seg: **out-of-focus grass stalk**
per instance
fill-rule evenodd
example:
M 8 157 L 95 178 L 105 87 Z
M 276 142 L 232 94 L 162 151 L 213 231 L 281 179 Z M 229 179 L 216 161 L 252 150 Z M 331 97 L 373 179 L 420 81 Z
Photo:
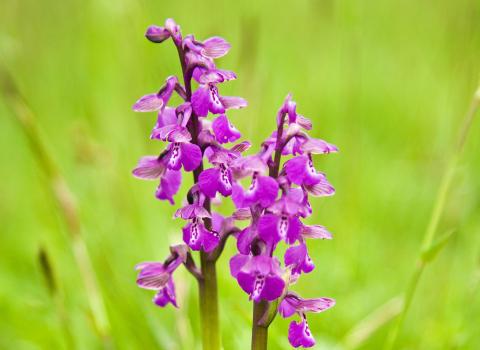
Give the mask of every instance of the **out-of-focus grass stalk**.
M 38 255 L 38 260 L 43 276 L 44 276 L 47 288 L 54 304 L 57 316 L 62 328 L 65 340 L 65 345 L 67 349 L 74 349 L 76 348 L 71 329 L 71 324 L 68 316 L 66 312 L 63 297 L 59 289 L 59 285 L 56 279 L 55 273 L 49 256 L 46 250 L 42 247 L 40 247 Z
M 44 144 L 40 133 L 36 125 L 34 116 L 24 99 L 15 85 L 14 80 L 2 69 L 0 76 L 1 90 L 7 104 L 30 144 L 32 150 L 45 174 L 49 184 L 49 189 L 55 202 L 57 203 L 60 215 L 64 221 L 68 232 L 75 260 L 78 266 L 87 297 L 95 328 L 102 339 L 104 347 L 110 347 L 110 326 L 103 299 L 99 289 L 97 280 L 85 242 L 81 234 L 81 227 L 74 196 Z
M 441 249 L 451 235 L 447 235 L 436 243 L 435 236 L 438 226 L 452 183 L 459 159 L 466 143 L 470 129 L 480 105 L 480 85 L 474 95 L 468 111 L 464 118 L 458 138 L 457 142 L 453 150 L 442 178 L 441 183 L 427 229 L 425 233 L 422 245 L 415 268 L 411 276 L 406 290 L 404 296 L 404 301 L 402 310 L 396 323 L 393 327 L 387 339 L 385 349 L 390 350 L 394 348 L 396 341 L 401 330 L 407 313 L 412 302 L 419 282 L 425 268 L 432 259 L 436 252 Z
M 357 349 L 377 331 L 383 326 L 389 322 L 401 312 L 403 300 L 399 295 L 387 301 L 357 323 L 346 335 L 343 341 L 344 348 L 350 350 Z

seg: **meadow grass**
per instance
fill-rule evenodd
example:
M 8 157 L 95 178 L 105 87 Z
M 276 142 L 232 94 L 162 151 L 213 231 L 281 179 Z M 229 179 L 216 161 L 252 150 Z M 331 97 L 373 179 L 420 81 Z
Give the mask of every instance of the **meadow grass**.
M 161 259 L 167 254 L 169 242 L 179 242 L 181 222 L 171 220 L 174 208 L 153 198 L 155 184 L 134 179 L 130 173 L 141 154 L 155 154 L 161 146 L 145 137 L 154 123 L 153 117 L 132 113 L 131 104 L 144 93 L 156 90 L 171 71 L 178 71 L 174 47 L 149 44 L 142 36 L 147 26 L 173 16 L 186 33 L 195 32 L 201 38 L 220 34 L 232 43 L 231 53 L 218 64 L 236 71 L 239 79 L 227 85 L 225 94 L 243 96 L 250 102 L 247 109 L 230 113 L 231 119 L 246 138 L 259 143 L 275 125 L 275 114 L 287 92 L 292 92 L 300 113 L 314 120 L 316 135 L 338 145 L 341 153 L 320 159 L 316 165 L 327 173 L 337 190 L 335 197 L 311 201 L 317 214 L 310 221 L 323 224 L 335 235 L 333 240 L 308 244 L 318 270 L 298 283 L 295 290 L 306 297 L 327 296 L 336 298 L 337 304 L 332 310 L 308 318 L 320 349 L 378 349 L 384 347 L 393 318 L 399 311 L 397 298 L 406 288 L 453 148 L 463 115 L 480 78 L 480 2 L 472 0 L 446 1 L 298 1 L 294 2 L 258 1 L 108 1 L 4 0 L 0 6 L 0 70 L 11 76 L 29 109 L 45 149 L 75 197 L 83 235 L 109 322 L 110 346 L 119 349 L 200 349 L 197 283 L 184 271 L 176 275 L 181 310 L 154 308 L 151 294 L 136 287 L 134 265 L 140 261 Z M 0 187 L 0 349 L 60 349 L 65 348 L 94 349 L 104 347 L 73 250 L 69 229 L 50 190 L 50 181 L 15 116 L 3 86 L 0 98 L 0 159 L 2 179 Z M 446 246 L 424 272 L 396 343 L 395 349 L 479 349 L 480 302 L 478 297 L 480 276 L 480 124 L 473 123 L 463 154 L 458 161 L 436 234 L 455 231 Z M 236 249 L 230 240 L 218 265 L 223 345 L 225 349 L 245 349 L 250 342 L 251 305 L 228 271 L 228 258 Z M 289 321 L 276 318 L 269 331 L 269 349 L 289 349 L 286 333 Z M 56 294 L 52 295 L 47 283 L 40 252 L 47 252 L 48 263 L 55 276 Z

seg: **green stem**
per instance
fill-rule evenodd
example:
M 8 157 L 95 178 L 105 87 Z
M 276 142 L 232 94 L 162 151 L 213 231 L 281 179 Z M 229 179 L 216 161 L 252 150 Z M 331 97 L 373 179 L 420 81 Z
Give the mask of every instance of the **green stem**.
M 199 281 L 200 307 L 201 324 L 202 344 L 204 350 L 220 350 L 220 334 L 218 310 L 218 303 L 217 282 L 215 261 L 208 260 L 208 254 L 204 252 L 200 252 L 202 277 Z
M 269 305 L 267 301 L 262 301 L 258 303 L 254 302 L 253 312 L 252 329 L 252 337 L 251 350 L 267 350 L 268 333 L 268 327 L 259 323 L 268 310 Z
M 402 310 L 394 327 L 391 331 L 387 339 L 385 346 L 386 350 L 394 349 L 399 334 L 402 328 L 407 313 L 412 302 L 419 282 L 427 264 L 422 257 L 423 252 L 428 251 L 432 246 L 447 199 L 453 180 L 458 161 L 467 140 L 468 134 L 476 114 L 480 106 L 480 86 L 474 95 L 468 111 L 464 118 L 458 138 L 456 146 L 451 154 L 450 159 L 443 175 L 436 199 L 424 237 L 415 268 L 410 278 L 409 283 L 404 295 L 404 300 Z

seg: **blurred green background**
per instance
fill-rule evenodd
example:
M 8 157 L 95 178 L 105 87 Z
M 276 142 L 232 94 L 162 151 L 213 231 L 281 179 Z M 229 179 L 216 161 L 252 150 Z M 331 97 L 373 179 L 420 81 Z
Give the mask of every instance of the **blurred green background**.
M 152 293 L 136 288 L 134 265 L 143 260 L 162 260 L 168 253 L 168 243 L 179 242 L 181 222 L 170 220 L 175 208 L 154 199 L 155 183 L 135 180 L 129 173 L 141 155 L 154 154 L 163 146 L 147 139 L 156 116 L 132 113 L 131 105 L 139 96 L 157 90 L 167 75 L 180 72 L 172 43 L 157 46 L 142 38 L 146 27 L 173 16 L 185 33 L 194 33 L 200 39 L 219 34 L 233 44 L 229 55 L 219 61 L 219 67 L 236 71 L 239 79 L 222 87 L 222 93 L 246 97 L 250 107 L 228 114 L 245 137 L 258 144 L 273 130 L 275 114 L 287 92 L 292 92 L 300 113 L 314 120 L 313 135 L 337 144 L 342 153 L 318 158 L 317 166 L 325 172 L 338 191 L 335 197 L 313 200 L 315 214 L 308 222 L 322 223 L 334 234 L 334 241 L 309 242 L 316 269 L 293 288 L 305 297 L 328 296 L 336 298 L 337 306 L 325 313 L 308 317 L 318 343 L 315 349 L 381 349 L 387 336 L 395 302 L 383 306 L 405 290 L 426 228 L 447 159 L 453 147 L 459 126 L 480 77 L 480 2 L 476 0 L 398 1 L 311 0 L 285 1 L 255 1 L 3 0 L 0 5 L 0 68 L 10 74 L 31 109 L 50 156 L 56 161 L 77 200 L 82 231 L 105 302 L 110 325 L 111 347 L 118 349 L 200 349 L 196 283 L 183 270 L 176 273 L 180 310 L 156 308 L 151 302 Z M 0 187 L 0 349 L 55 349 L 70 348 L 97 349 L 103 346 L 90 314 L 85 292 L 65 224 L 49 190 L 48 181 L 3 92 L 0 101 L 0 159 L 2 179 Z M 479 297 L 480 261 L 480 120 L 473 125 L 437 234 L 453 229 L 457 233 L 427 269 L 396 345 L 398 349 L 480 349 L 480 301 Z M 227 263 L 235 248 L 232 239 L 219 263 L 222 334 L 224 349 L 245 349 L 249 346 L 251 305 L 228 272 Z M 288 349 L 287 333 L 288 321 L 277 318 L 270 329 L 270 349 Z M 54 294 L 50 293 L 38 259 L 41 250 L 47 253 L 58 286 Z M 359 326 L 365 341 L 357 340 Z M 372 322 L 368 316 L 380 308 Z

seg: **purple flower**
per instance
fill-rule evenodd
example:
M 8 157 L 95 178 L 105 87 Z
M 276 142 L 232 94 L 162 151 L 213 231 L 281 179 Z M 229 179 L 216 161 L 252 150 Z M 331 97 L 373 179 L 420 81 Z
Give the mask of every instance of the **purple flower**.
M 240 157 L 240 152 L 236 150 L 228 150 L 221 147 L 209 147 L 205 152 L 210 162 L 215 167 L 204 170 L 200 175 L 198 181 L 198 185 L 202 193 L 211 198 L 214 198 L 217 192 L 221 193 L 224 196 L 230 196 L 232 193 L 232 171 L 229 165 L 237 158 Z
M 173 170 L 167 169 L 163 162 L 161 157 L 153 156 L 144 156 L 139 161 L 138 165 L 132 172 L 134 176 L 141 179 L 150 180 L 161 179 L 156 191 L 156 198 L 163 200 L 169 200 L 170 204 L 174 204 L 173 196 L 178 192 L 182 179 L 181 172 Z
M 273 204 L 277 198 L 279 186 L 276 180 L 268 176 L 263 176 L 255 172 L 252 177 L 252 182 L 248 189 L 245 192 L 240 185 L 236 184 L 234 185 L 232 198 L 235 204 L 239 208 L 253 206 L 257 204 L 265 208 Z
M 225 114 L 222 114 L 213 120 L 212 127 L 213 131 L 215 135 L 216 140 L 221 144 L 229 142 L 233 142 L 240 138 L 241 136 L 240 132 L 232 125 Z
M 228 109 L 238 109 L 247 106 L 247 102 L 243 98 L 237 97 L 232 97 L 220 96 L 216 84 L 212 82 L 213 83 L 201 84 L 199 87 L 192 95 L 192 107 L 197 116 L 203 117 L 207 116 L 208 112 L 215 114 L 219 114 L 224 113 Z
M 288 116 L 288 124 L 296 124 L 304 129 L 309 130 L 312 128 L 312 124 L 310 120 L 301 115 L 297 114 L 296 107 L 296 102 L 293 101 L 291 94 L 288 94 L 285 99 L 283 104 L 279 110 L 277 116 L 277 123 L 280 124 L 282 118 L 286 115 Z
M 219 242 L 219 235 L 217 232 L 208 230 L 203 223 L 203 219 L 199 217 L 194 217 L 183 229 L 183 239 L 186 244 L 193 250 L 197 251 L 202 250 L 206 252 L 210 252 L 214 250 L 217 246 Z
M 216 59 L 222 57 L 227 54 L 231 46 L 226 40 L 218 36 L 209 38 L 202 42 L 200 42 L 194 39 L 193 35 L 190 35 L 184 38 L 184 48 L 189 50 L 189 51 L 198 55 L 201 55 L 206 58 L 212 59 Z
M 292 316 L 297 313 L 301 318 L 300 322 L 292 321 L 290 324 L 288 338 L 291 345 L 296 348 L 300 346 L 305 347 L 311 347 L 315 344 L 315 340 L 310 331 L 305 314 L 308 312 L 318 313 L 327 310 L 335 305 L 335 300 L 330 298 L 326 298 L 304 299 L 300 297 L 295 293 L 289 291 L 285 296 L 279 305 L 278 311 L 282 317 L 287 318 Z
M 312 261 L 308 253 L 306 245 L 303 242 L 299 245 L 288 248 L 284 256 L 285 266 L 292 268 L 292 274 L 308 273 L 312 271 L 315 266 Z
M 299 185 L 314 185 L 320 182 L 325 177 L 323 173 L 318 173 L 314 167 L 313 162 L 310 156 L 305 156 L 301 155 L 293 158 L 287 161 L 284 166 L 285 171 L 288 179 L 293 183 Z
M 171 255 L 164 263 L 156 262 L 147 262 L 141 263 L 136 266 L 136 270 L 140 270 L 137 279 L 137 285 L 144 289 L 148 289 L 158 291 L 153 300 L 156 305 L 163 307 L 170 303 L 176 307 L 177 307 L 174 283 L 172 277 L 173 272 L 177 269 L 177 267 L 186 261 L 188 248 L 184 245 L 179 245 L 170 247 Z
M 276 258 L 262 255 L 252 257 L 240 254 L 238 254 L 231 259 L 230 263 L 231 273 L 237 280 L 242 289 L 249 294 L 251 299 L 258 303 L 261 299 L 271 301 L 279 298 L 282 294 L 285 286 L 285 282 L 282 278 L 282 272 L 280 264 Z
M 132 106 L 133 110 L 137 112 L 148 112 L 160 110 L 164 108 L 168 103 L 175 88 L 178 83 L 178 79 L 174 76 L 168 77 L 164 86 L 162 86 L 158 93 L 149 94 L 142 97 Z
M 172 170 L 180 170 L 183 164 L 184 170 L 188 172 L 196 169 L 200 165 L 202 158 L 202 153 L 200 148 L 198 145 L 188 142 L 174 142 L 167 147 L 166 152 L 162 160 L 163 160 L 167 167 Z
M 199 177 L 198 183 L 199 187 L 204 194 L 213 199 L 218 191 L 220 193 L 224 196 L 230 196 L 232 192 L 232 177 L 230 169 L 224 164 L 219 164 L 219 165 L 209 169 L 204 170 Z
M 151 134 L 151 139 L 158 139 L 171 142 L 187 142 L 191 140 L 191 136 L 186 127 L 191 115 L 191 108 L 189 103 L 184 103 L 175 109 L 167 107 L 162 111 L 159 112 L 157 122 Z
M 172 278 L 169 278 L 169 279 L 166 285 L 157 292 L 154 297 L 153 301 L 156 305 L 160 307 L 165 307 L 170 302 L 173 306 L 178 307 L 176 300 L 175 289 L 174 283 Z
M 336 301 L 333 299 L 324 297 L 320 298 L 308 299 L 304 299 L 292 291 L 288 291 L 283 299 L 279 305 L 279 312 L 282 317 L 286 318 L 290 317 L 296 313 L 299 314 L 304 314 L 308 312 L 317 313 L 322 312 L 334 306 Z
M 285 240 L 288 244 L 292 244 L 298 239 L 301 226 L 301 222 L 297 216 L 290 216 L 286 214 L 280 216 L 273 214 L 266 214 L 260 218 L 259 225 L 258 224 L 259 235 L 264 241 L 270 243 L 274 246 L 281 240 Z
M 301 230 L 302 224 L 297 216 L 303 207 L 303 192 L 299 189 L 291 189 L 269 208 L 271 212 L 264 215 L 260 218 L 258 225 L 259 236 L 266 242 L 270 244 L 274 247 L 279 241 L 284 240 L 289 244 L 293 244 L 299 238 Z

